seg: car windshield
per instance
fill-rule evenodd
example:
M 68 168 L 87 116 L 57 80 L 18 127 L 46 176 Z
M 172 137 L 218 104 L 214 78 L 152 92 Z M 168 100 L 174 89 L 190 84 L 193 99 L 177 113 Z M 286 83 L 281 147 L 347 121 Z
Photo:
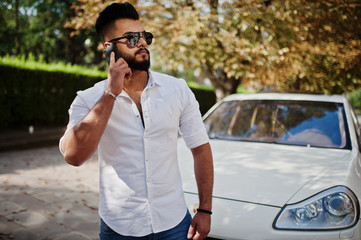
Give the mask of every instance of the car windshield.
M 270 143 L 274 143 L 309 146 L 331 148 L 349 148 L 347 138 L 347 130 L 344 113 L 343 105 L 340 103 L 305 101 L 276 100 L 246 100 L 242 101 L 226 101 L 219 105 L 205 120 L 205 124 L 210 138 L 231 140 L 252 141 Z

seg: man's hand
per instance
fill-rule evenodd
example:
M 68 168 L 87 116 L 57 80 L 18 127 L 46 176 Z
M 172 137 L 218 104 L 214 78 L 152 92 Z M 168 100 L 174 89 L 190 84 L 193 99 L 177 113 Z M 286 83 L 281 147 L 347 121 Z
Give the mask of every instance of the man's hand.
M 111 92 L 117 96 L 118 95 L 122 92 L 124 84 L 124 81 L 130 79 L 132 75 L 132 72 L 128 65 L 126 61 L 122 58 L 118 59 L 115 63 L 115 56 L 114 52 L 111 52 L 110 57 L 110 65 L 108 71 L 108 84 L 107 89 Z
M 207 237 L 207 236 L 210 231 L 211 220 L 211 216 L 210 214 L 198 212 L 194 217 L 191 223 L 188 233 L 187 238 L 190 239 L 197 240 L 201 240 Z

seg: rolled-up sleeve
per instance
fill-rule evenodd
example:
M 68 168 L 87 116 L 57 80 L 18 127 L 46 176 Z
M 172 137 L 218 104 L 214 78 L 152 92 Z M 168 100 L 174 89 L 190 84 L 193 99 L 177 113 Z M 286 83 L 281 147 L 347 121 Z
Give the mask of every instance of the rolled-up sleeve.
M 74 100 L 68 112 L 69 112 L 69 122 L 67 126 L 67 131 L 72 128 L 82 120 L 84 119 L 86 115 L 90 112 L 91 109 L 88 108 L 81 97 L 77 96 Z
M 106 84 L 106 80 L 96 83 L 94 86 L 83 91 L 78 91 L 77 94 L 68 111 L 69 115 L 69 121 L 64 135 L 71 129 L 86 117 L 87 115 L 100 99 L 104 91 Z M 62 141 L 64 136 L 60 139 L 59 144 L 60 152 L 63 154 L 61 147 Z
M 69 111 L 68 109 L 69 117 L 69 122 L 67 126 L 66 130 L 63 136 L 59 141 L 59 148 L 60 152 L 64 155 L 64 154 L 62 150 L 62 142 L 65 134 L 77 124 L 82 120 L 83 120 L 90 110 L 86 105 L 81 97 L 77 96 L 76 97 L 71 105 Z
M 193 148 L 197 147 L 209 142 L 209 139 L 202 118 L 199 108 L 199 105 L 193 93 L 188 86 L 185 86 L 183 91 L 182 102 L 183 106 L 183 110 L 180 121 L 180 129 L 183 138 L 188 148 L 192 149 Z

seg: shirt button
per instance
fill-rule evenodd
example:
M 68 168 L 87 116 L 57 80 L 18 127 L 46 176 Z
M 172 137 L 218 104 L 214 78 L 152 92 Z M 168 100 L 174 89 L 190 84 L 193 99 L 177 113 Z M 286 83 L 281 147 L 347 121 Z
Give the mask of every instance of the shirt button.
M 147 118 L 148 118 L 148 114 L 145 114 L 144 117 Z

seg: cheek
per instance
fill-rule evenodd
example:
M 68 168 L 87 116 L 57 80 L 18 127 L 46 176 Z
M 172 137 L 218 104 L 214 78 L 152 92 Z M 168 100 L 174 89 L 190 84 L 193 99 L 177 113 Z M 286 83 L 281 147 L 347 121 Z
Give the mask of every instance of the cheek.
M 134 53 L 129 53 L 129 49 L 128 51 L 124 51 L 123 49 L 119 49 L 118 47 L 118 50 L 120 54 L 121 58 L 126 59 L 124 60 L 129 59 L 135 58 L 134 57 Z

